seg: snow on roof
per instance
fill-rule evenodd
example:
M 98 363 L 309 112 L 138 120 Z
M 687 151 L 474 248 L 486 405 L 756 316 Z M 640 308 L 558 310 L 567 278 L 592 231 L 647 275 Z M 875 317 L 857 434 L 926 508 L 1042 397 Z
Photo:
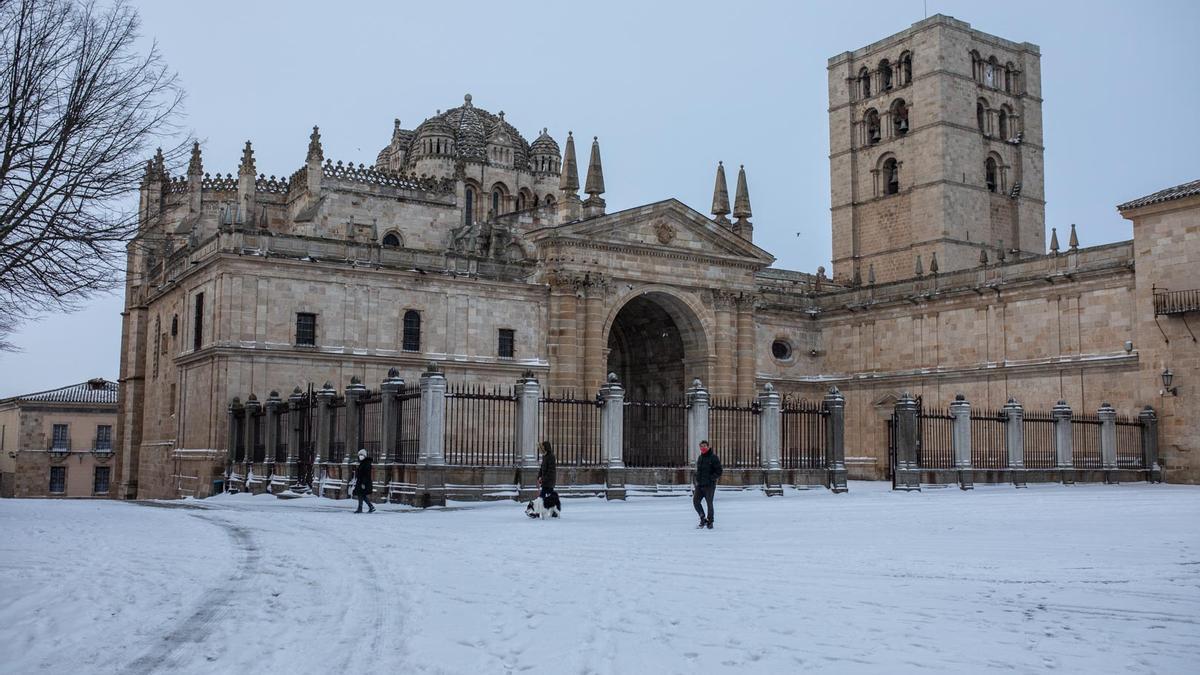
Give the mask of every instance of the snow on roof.
M 116 405 L 119 386 L 116 382 L 109 381 L 103 378 L 94 378 L 84 382 L 55 389 L 23 395 L 13 396 L 3 401 L 29 401 L 71 403 L 106 404 Z
M 1119 211 L 1123 211 L 1149 205 L 1183 198 L 1200 194 L 1200 179 L 1160 191 L 1122 204 L 1117 207 Z

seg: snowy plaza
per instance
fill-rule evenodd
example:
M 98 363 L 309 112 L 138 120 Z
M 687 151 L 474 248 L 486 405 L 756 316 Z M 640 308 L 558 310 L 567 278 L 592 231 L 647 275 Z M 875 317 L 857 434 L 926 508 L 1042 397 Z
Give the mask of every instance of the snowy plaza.
M 457 504 L 427 511 L 385 504 L 374 515 L 353 515 L 350 501 L 240 494 L 171 502 L 3 500 L 0 504 L 0 639 L 3 673 L 178 673 L 280 672 L 447 673 L 980 672 L 990 670 L 1085 672 L 1195 673 L 1200 667 L 1200 489 L 1173 485 L 981 486 L 968 493 L 952 488 L 893 493 L 886 483 L 855 483 L 847 494 L 788 490 L 782 498 L 766 498 L 758 491 L 718 493 L 715 530 L 696 530 L 690 498 L 568 499 L 560 521 L 530 520 L 513 501 Z

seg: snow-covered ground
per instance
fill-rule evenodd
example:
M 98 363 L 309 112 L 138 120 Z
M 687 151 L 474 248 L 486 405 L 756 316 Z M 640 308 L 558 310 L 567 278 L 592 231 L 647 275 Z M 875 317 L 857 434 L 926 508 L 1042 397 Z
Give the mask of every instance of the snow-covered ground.
M 389 505 L 372 515 L 353 515 L 351 502 L 241 495 L 154 505 L 89 501 L 0 500 L 0 672 L 173 673 L 501 673 L 940 672 L 1029 671 L 1200 673 L 1200 488 L 1165 485 L 988 487 L 892 493 L 881 483 L 853 483 L 849 495 L 807 490 L 769 499 L 755 493 L 719 493 L 716 530 L 698 532 L 689 499 L 568 500 L 561 521 L 531 521 L 514 502 L 457 505 L 425 512 Z

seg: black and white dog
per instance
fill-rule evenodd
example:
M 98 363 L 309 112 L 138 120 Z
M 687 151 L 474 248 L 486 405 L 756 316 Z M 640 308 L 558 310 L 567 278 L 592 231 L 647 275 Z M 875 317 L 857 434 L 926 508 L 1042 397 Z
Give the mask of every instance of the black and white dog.
M 531 518 L 559 518 L 561 511 L 561 502 L 557 492 L 552 492 L 544 498 L 540 496 L 527 504 L 526 511 L 526 515 Z

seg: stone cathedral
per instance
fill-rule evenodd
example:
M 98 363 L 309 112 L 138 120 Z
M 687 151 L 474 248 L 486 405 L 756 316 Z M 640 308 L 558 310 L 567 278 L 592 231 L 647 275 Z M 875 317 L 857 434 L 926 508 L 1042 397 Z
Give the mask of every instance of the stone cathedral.
M 1047 409 L 1061 400 L 1082 411 L 1108 403 L 1126 415 L 1152 404 L 1161 419 L 1166 480 L 1195 482 L 1200 476 L 1195 399 L 1200 360 L 1182 318 L 1155 313 L 1156 289 L 1200 288 L 1199 188 L 1119 207 L 1134 224 L 1134 240 L 1083 248 L 1074 227 L 1046 229 L 1039 47 L 986 34 L 955 18 L 938 15 L 828 62 L 833 269 L 814 274 L 773 268 L 773 255 L 757 246 L 747 171 L 719 165 L 708 214 L 672 198 L 615 212 L 607 210 L 600 142 L 552 137 L 545 128 L 529 136 L 470 97 L 408 130 L 398 120 L 372 164 L 327 159 L 318 127 L 296 150 L 303 163 L 288 177 L 261 176 L 250 141 L 235 174 L 208 174 L 198 145 L 183 175 L 170 176 L 160 155 L 147 163 L 140 200 L 141 228 L 130 248 L 122 342 L 118 477 L 123 497 L 205 496 L 227 467 L 227 408 L 232 397 L 317 383 L 380 382 L 393 367 L 411 382 L 432 362 L 455 381 L 506 385 L 530 370 L 547 389 L 594 393 L 614 372 L 632 399 L 677 399 L 696 378 L 715 396 L 747 400 L 768 383 L 787 397 L 818 399 L 833 384 L 846 396 L 846 461 L 851 478 L 880 479 L 889 472 L 885 420 L 904 391 L 943 404 L 961 393 L 976 405 L 998 407 L 1014 396 L 1030 409 Z M 1176 373 L 1178 395 L 1163 395 L 1160 371 Z M 759 221 L 759 229 L 793 226 Z

